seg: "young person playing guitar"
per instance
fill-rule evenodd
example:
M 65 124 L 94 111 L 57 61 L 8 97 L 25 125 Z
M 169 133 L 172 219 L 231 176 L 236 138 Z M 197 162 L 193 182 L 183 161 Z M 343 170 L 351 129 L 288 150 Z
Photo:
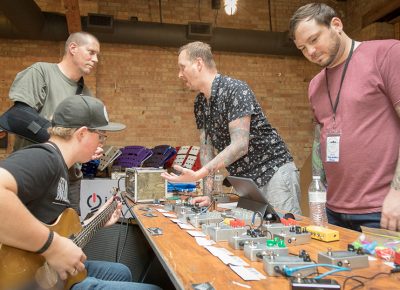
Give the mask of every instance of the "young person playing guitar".
M 29 146 L 12 154 L 6 159 L 0 162 L 0 230 L 0 289 L 33 289 L 44 288 L 44 285 L 67 288 L 75 290 L 84 289 L 161 289 L 156 286 L 132 282 L 132 275 L 128 268 L 122 264 L 98 261 L 88 261 L 80 246 L 85 238 L 86 226 L 73 241 L 65 237 L 70 235 L 71 225 L 64 227 L 60 224 L 77 214 L 68 211 L 68 168 L 77 162 L 86 162 L 90 160 L 98 147 L 103 145 L 106 138 L 105 131 L 119 131 L 126 127 L 122 124 L 109 122 L 106 110 L 102 102 L 95 98 L 87 96 L 75 96 L 61 102 L 53 115 L 52 126 L 48 129 L 50 136 L 49 142 Z M 89 222 L 96 226 L 113 225 L 121 215 L 121 202 L 111 198 Z M 73 279 L 87 272 L 81 279 Z M 26 254 L 17 259 L 19 253 Z M 51 280 L 55 277 L 60 279 Z

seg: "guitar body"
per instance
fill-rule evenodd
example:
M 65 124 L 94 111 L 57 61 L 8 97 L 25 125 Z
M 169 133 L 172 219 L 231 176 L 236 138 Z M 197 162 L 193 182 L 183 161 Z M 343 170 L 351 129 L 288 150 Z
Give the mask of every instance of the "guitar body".
M 57 273 L 48 266 L 43 256 L 30 252 L 0 244 L 0 290 L 16 289 L 36 279 L 39 285 L 43 285 L 54 284 L 47 289 L 70 289 L 74 284 L 79 282 L 86 278 L 87 273 L 86 270 L 77 274 L 76 276 L 69 276 L 66 281 L 59 281 Z M 69 208 L 62 213 L 54 224 L 47 226 L 52 230 L 65 237 L 70 237 L 79 233 L 82 229 L 79 218 L 75 211 L 73 209 Z

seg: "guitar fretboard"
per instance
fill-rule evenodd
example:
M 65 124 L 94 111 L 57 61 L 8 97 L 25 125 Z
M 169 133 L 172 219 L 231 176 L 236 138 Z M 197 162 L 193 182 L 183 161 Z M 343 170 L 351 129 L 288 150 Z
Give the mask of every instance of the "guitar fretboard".
M 115 210 L 117 206 L 117 201 L 115 197 L 113 201 L 108 207 L 107 207 L 91 221 L 85 226 L 84 227 L 80 233 L 73 239 L 73 242 L 78 246 L 82 248 L 88 243 L 97 231 L 99 228 L 103 227 L 105 223 L 109 220 L 112 214 Z

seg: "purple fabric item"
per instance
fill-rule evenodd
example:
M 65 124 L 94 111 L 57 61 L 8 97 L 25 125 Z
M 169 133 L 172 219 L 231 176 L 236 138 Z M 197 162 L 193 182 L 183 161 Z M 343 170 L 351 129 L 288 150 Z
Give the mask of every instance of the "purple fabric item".
M 149 149 L 145 147 L 141 146 L 127 146 L 122 149 L 121 150 L 122 154 L 114 161 L 114 165 L 117 165 L 125 168 L 134 167 L 141 167 L 144 161 L 152 155 L 152 151 Z
M 159 145 L 152 148 L 152 156 L 146 160 L 143 164 L 143 167 L 152 167 L 157 168 L 164 167 L 164 165 L 176 152 L 175 148 L 169 145 Z

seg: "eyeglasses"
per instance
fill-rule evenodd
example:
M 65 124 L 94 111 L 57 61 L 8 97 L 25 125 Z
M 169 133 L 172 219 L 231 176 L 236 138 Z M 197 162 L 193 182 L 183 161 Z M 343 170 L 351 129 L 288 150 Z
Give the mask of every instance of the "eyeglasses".
M 99 141 L 100 143 L 104 143 L 107 139 L 108 136 L 104 133 L 104 131 L 97 130 L 91 129 L 87 130 L 92 133 L 95 133 L 99 135 Z

